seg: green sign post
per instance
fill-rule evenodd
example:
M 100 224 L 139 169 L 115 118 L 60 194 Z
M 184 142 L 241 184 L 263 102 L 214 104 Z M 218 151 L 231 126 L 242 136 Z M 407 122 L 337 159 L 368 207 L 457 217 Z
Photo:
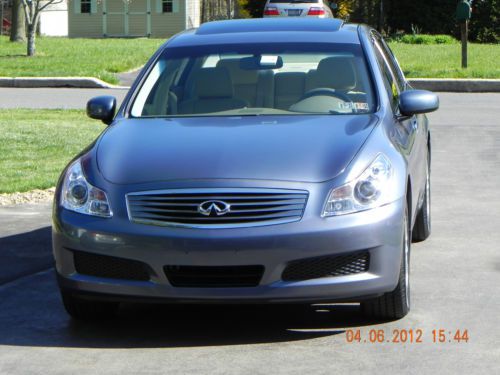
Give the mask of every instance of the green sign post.
M 462 68 L 467 68 L 467 51 L 468 29 L 468 24 L 471 17 L 471 1 L 464 0 L 460 0 L 457 5 L 456 12 L 456 19 L 460 24 L 461 33 L 462 53 Z

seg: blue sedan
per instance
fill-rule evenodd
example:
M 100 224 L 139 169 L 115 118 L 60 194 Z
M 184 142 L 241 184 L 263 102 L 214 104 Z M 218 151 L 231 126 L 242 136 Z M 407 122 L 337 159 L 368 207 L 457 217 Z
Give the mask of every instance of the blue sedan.
M 88 115 L 109 125 L 96 141 L 74 158 L 61 175 L 56 192 L 53 219 L 53 245 L 59 285 L 66 311 L 77 320 L 114 316 L 122 302 L 205 303 L 293 303 L 360 302 L 364 315 L 379 319 L 399 319 L 410 311 L 410 242 L 424 240 L 430 235 L 430 131 L 425 113 L 438 109 L 438 97 L 431 92 L 411 89 L 384 38 L 368 26 L 343 23 L 336 19 L 304 19 L 267 19 L 212 22 L 174 36 L 160 48 L 146 64 L 118 111 L 115 98 L 107 96 L 90 99 L 87 108 Z

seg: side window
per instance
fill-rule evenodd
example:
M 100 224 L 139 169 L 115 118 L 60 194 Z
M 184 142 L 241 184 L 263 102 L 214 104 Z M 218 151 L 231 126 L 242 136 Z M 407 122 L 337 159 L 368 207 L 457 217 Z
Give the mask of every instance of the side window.
M 91 0 L 81 0 L 80 5 L 80 13 L 84 14 L 85 13 L 90 14 L 91 12 Z
M 97 12 L 97 0 L 73 0 L 74 12 L 74 14 L 92 14 Z
M 391 101 L 392 106 L 395 111 L 398 105 L 400 89 L 398 86 L 397 82 L 386 61 L 382 52 L 379 47 L 377 42 L 375 42 L 375 52 L 380 69 L 383 77 L 385 88 Z
M 156 13 L 161 14 L 179 13 L 179 0 L 154 0 L 156 7 Z M 123 1 L 129 2 L 132 0 L 124 0 Z
M 173 11 L 173 0 L 162 0 L 162 12 L 165 13 L 172 13 Z
M 401 92 L 406 89 L 406 81 L 399 65 L 396 58 L 391 50 L 384 40 L 381 38 L 378 39 L 381 50 L 390 68 L 393 72 L 398 86 Z

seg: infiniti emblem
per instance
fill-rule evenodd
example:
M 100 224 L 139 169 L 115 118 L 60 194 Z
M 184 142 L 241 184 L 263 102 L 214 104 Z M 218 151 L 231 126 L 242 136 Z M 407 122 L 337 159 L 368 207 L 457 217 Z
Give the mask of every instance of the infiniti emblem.
M 210 200 L 212 201 L 206 201 L 201 203 L 198 207 L 198 212 L 206 216 L 210 216 L 215 214 L 217 216 L 221 216 L 226 214 L 230 212 L 230 208 L 231 208 L 230 204 L 227 203 L 222 201 L 214 200 Z

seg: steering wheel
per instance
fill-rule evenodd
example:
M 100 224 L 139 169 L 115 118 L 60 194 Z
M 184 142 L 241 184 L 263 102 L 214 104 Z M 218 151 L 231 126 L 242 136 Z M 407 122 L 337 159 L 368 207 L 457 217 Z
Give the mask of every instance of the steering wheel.
M 316 96 L 329 96 L 337 98 L 345 102 L 353 104 L 351 106 L 353 113 L 357 113 L 357 108 L 355 107 L 352 99 L 346 94 L 342 92 L 337 91 L 331 88 L 316 88 L 308 91 L 301 97 L 300 101 Z

